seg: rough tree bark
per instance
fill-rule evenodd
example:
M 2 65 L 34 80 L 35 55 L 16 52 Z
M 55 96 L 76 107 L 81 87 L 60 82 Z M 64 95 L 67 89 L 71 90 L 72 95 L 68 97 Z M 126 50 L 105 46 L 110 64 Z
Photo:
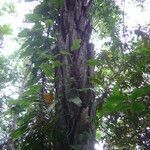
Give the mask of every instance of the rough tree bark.
M 94 125 L 92 122 L 92 120 L 95 115 L 93 107 L 95 96 L 92 90 L 93 86 L 90 79 L 94 72 L 94 68 L 88 65 L 88 60 L 94 57 L 94 48 L 93 44 L 89 42 L 92 29 L 92 22 L 89 13 L 89 9 L 91 4 L 91 0 L 64 0 L 64 4 L 60 11 L 57 21 L 55 29 L 57 36 L 57 40 L 56 47 L 54 51 L 54 55 L 58 57 L 55 59 L 63 64 L 55 68 L 55 79 L 56 97 L 58 101 L 56 108 L 56 112 L 59 116 L 59 120 L 54 131 L 54 150 L 63 150 L 72 149 L 71 146 L 78 145 L 79 149 L 86 150 L 94 150 L 94 140 L 95 134 Z M 81 44 L 76 50 L 72 50 L 72 46 L 76 40 Z M 70 101 L 72 99 L 79 101 L 79 97 L 82 103 L 80 105 Z

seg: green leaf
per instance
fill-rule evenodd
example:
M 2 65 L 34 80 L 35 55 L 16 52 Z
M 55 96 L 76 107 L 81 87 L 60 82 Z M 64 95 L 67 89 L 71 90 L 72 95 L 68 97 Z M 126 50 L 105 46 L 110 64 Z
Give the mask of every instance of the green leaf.
M 37 55 L 39 55 L 39 58 L 42 59 L 46 59 L 50 60 L 52 57 L 52 55 L 46 52 L 42 52 L 41 51 L 37 52 Z
M 18 34 L 18 37 L 27 37 L 30 30 L 31 29 L 25 28 Z
M 82 103 L 81 99 L 78 97 L 73 98 L 69 99 L 69 101 L 75 104 L 80 107 L 81 107 L 81 103 Z
M 112 112 L 122 111 L 126 111 L 128 108 L 128 106 L 125 102 L 125 101 L 127 98 L 122 95 L 113 95 L 109 97 L 106 99 L 106 101 L 103 106 L 102 111 L 105 113 L 103 114 L 108 114 Z
M 15 140 L 25 133 L 25 132 L 29 130 L 27 127 L 27 124 L 26 124 L 22 126 L 18 129 L 14 131 L 11 135 L 11 137 Z
M 121 95 L 119 86 L 117 85 L 115 85 L 112 92 L 112 95 Z
M 101 82 L 100 78 L 97 78 L 96 76 L 92 76 L 94 77 L 91 77 L 92 82 L 95 84 L 100 85 L 101 83 Z
M 115 109 L 117 111 L 122 112 L 126 112 L 130 107 L 127 102 L 122 102 L 118 103 L 118 104 Z
M 26 109 L 28 107 L 32 105 L 36 105 L 34 104 L 38 102 L 38 97 L 39 99 L 38 95 L 36 96 L 32 96 L 26 97 L 22 99 L 21 98 L 19 103 L 22 108 L 22 109 Z
M 55 67 L 59 67 L 63 65 L 63 63 L 59 62 L 61 61 L 56 60 L 54 61 L 53 62 L 53 66 Z
M 44 72 L 47 77 L 49 77 L 53 76 L 54 71 L 52 66 L 49 64 L 42 64 L 40 67 Z
M 14 14 L 15 12 L 15 4 L 12 2 L 5 2 L 2 7 L 0 11 L 3 10 L 1 11 L 8 12 L 10 14 Z
M 94 66 L 98 65 L 99 60 L 95 59 L 89 59 L 88 62 L 89 65 Z
M 10 25 L 6 24 L 2 25 L 0 25 L 0 34 L 3 35 L 8 35 L 12 34 L 12 27 L 11 29 Z
M 132 111 L 135 112 L 141 112 L 145 110 L 145 106 L 143 102 L 134 102 L 132 105 Z
M 39 22 L 39 21 L 41 18 L 42 17 L 38 14 L 27 14 L 26 17 L 27 22 L 34 23 L 35 22 Z
M 98 130 L 96 133 L 96 138 L 97 140 L 101 140 L 103 133 L 102 132 Z
M 117 103 L 110 102 L 105 104 L 104 103 L 103 110 L 103 111 L 108 113 L 113 112 L 115 111 L 117 104 Z
M 71 47 L 71 51 L 78 50 L 80 47 L 81 40 L 80 39 L 76 39 L 75 41 L 74 39 L 72 46 Z
M 63 7 L 64 1 L 65 0 L 51 0 L 51 2 L 52 6 L 56 8 L 60 8 L 62 5 Z
M 136 98 L 141 97 L 145 95 L 148 95 L 150 90 L 150 86 L 146 86 L 141 88 L 136 89 L 131 93 L 130 98 L 133 100 L 138 99 Z
M 49 19 L 48 18 L 45 22 L 46 27 L 49 27 L 53 25 L 54 24 L 53 20 Z
M 20 116 L 22 117 L 18 118 L 18 122 L 20 125 L 24 125 L 29 122 L 32 120 L 30 119 L 32 119 L 38 114 L 34 111 L 26 114 L 24 115 L 26 116 Z
M 119 103 L 118 102 L 128 99 L 126 97 L 120 94 L 121 95 L 117 94 L 119 95 L 113 95 L 107 98 L 106 103 L 113 102 Z
M 24 92 L 23 95 L 24 96 L 37 95 L 41 89 L 41 85 L 33 85 L 31 86 L 27 89 L 28 90 Z

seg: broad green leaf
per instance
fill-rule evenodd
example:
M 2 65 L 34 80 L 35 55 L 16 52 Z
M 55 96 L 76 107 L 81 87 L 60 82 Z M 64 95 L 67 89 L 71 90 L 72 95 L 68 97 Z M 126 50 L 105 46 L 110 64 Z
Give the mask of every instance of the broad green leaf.
M 74 40 L 72 45 L 71 48 L 72 51 L 77 50 L 81 47 L 80 46 L 81 40 L 79 39 L 75 39 L 77 40 Z
M 52 55 L 48 54 L 49 53 L 39 51 L 39 52 L 36 53 L 38 54 L 40 59 L 49 59 L 49 61 L 52 57 Z
M 52 66 L 49 64 L 43 64 L 42 63 L 41 68 L 44 72 L 47 77 L 49 77 L 53 76 L 54 71 Z
M 54 61 L 53 62 L 53 66 L 55 67 L 59 67 L 63 65 L 63 63 L 59 62 L 61 61 L 56 60 Z
M 121 102 L 116 106 L 115 110 L 116 108 L 116 111 L 121 112 L 126 112 L 130 107 L 127 102 Z
M 141 112 L 145 110 L 145 106 L 144 103 L 139 101 L 140 102 L 134 102 L 132 105 L 132 111 L 135 112 Z
M 48 27 L 52 26 L 54 22 L 52 21 L 54 20 L 49 19 L 48 18 L 45 22 L 46 27 Z
M 108 113 L 113 112 L 115 111 L 118 104 L 114 102 L 113 104 L 113 102 L 109 102 L 109 103 L 104 104 L 103 109 L 104 112 L 110 112 Z
M 122 95 L 113 95 L 107 98 L 105 103 L 104 104 L 102 108 L 102 110 L 104 114 L 108 114 L 112 112 L 122 111 L 126 111 L 128 109 L 128 105 L 125 103 L 126 97 L 125 97 Z
M 145 95 L 149 94 L 150 90 L 150 86 L 146 86 L 144 87 L 135 89 L 131 94 L 130 97 L 132 100 L 138 99 L 136 98 L 141 97 Z
M 32 43 L 30 39 L 27 39 L 22 45 L 20 49 L 21 49 L 21 50 L 26 48 L 30 46 L 31 42 Z M 22 57 L 23 57 L 23 56 L 22 55 Z
M 30 23 L 38 22 L 41 18 L 42 17 L 38 14 L 27 14 L 26 17 L 27 22 L 32 22 Z
M 118 85 L 115 85 L 112 92 L 113 95 L 122 95 L 120 93 L 120 89 Z
M 30 32 L 30 29 L 26 28 L 24 28 L 18 35 L 18 37 L 27 37 L 29 32 Z
M 3 35 L 8 35 L 12 34 L 12 27 L 11 29 L 10 25 L 6 24 L 2 25 L 0 25 L 0 34 Z
M 19 138 L 21 136 L 27 131 L 30 129 L 27 128 L 27 124 L 26 124 L 22 126 L 16 130 L 11 134 L 11 136 L 14 140 Z
M 24 92 L 23 95 L 24 96 L 37 95 L 41 89 L 41 85 L 33 85 L 31 86 L 27 89 L 28 90 Z
M 103 133 L 102 132 L 98 130 L 96 133 L 96 138 L 97 140 L 101 140 Z
M 89 59 L 88 62 L 89 65 L 94 66 L 98 65 L 99 61 L 98 59 Z
M 95 84 L 100 85 L 101 83 L 101 82 L 100 78 L 97 78 L 96 76 L 92 76 L 94 77 L 91 77 L 91 81 Z
M 20 58 L 27 58 L 25 57 L 32 56 L 30 55 L 34 52 L 30 49 L 32 48 L 26 47 L 28 48 L 22 49 L 20 56 Z
M 33 119 L 35 117 L 36 113 L 36 112 L 35 111 L 25 114 L 25 116 L 20 116 L 22 117 L 18 118 L 17 122 L 18 120 L 19 125 L 24 125 L 32 120 L 30 119 Z
M 35 102 L 36 103 L 40 102 L 37 100 L 39 100 L 39 96 L 38 95 L 36 96 L 32 96 L 26 97 L 22 99 L 21 98 L 19 103 L 23 109 L 25 109 L 30 106 L 34 104 L 35 106 Z
M 51 0 L 50 6 L 51 5 L 55 8 L 61 8 L 59 7 L 63 6 L 64 0 Z
M 107 98 L 106 103 L 108 103 L 113 102 L 111 103 L 116 102 L 117 103 L 121 101 L 122 103 L 122 101 L 128 99 L 126 97 L 120 94 L 121 95 L 117 94 L 119 95 L 113 95 Z

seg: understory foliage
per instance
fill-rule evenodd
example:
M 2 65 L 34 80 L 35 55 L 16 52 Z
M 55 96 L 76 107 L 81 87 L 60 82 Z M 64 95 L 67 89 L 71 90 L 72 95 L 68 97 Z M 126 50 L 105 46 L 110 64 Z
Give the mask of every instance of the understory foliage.
M 141 26 L 132 32 L 127 29 L 122 31 L 121 27 L 125 28 L 122 15 L 124 14 L 114 0 L 93 0 L 91 6 L 89 15 L 93 20 L 93 33 L 98 32 L 100 39 L 105 39 L 105 43 L 101 49 L 100 53 L 96 54 L 94 58 L 89 59 L 87 65 L 92 66 L 95 70 L 95 74 L 89 79 L 95 86 L 90 90 L 94 91 L 96 96 L 94 104 L 96 115 L 91 121 L 95 124 L 96 136 L 96 140 L 106 141 L 104 147 L 107 149 L 133 149 L 137 146 L 143 149 L 148 149 L 150 146 L 150 90 L 149 81 L 150 65 L 150 28 Z M 42 0 L 35 8 L 32 14 L 26 15 L 25 21 L 29 24 L 33 25 L 31 29 L 25 27 L 17 36 L 23 43 L 19 52 L 19 60 L 22 64 L 19 69 L 22 73 L 18 75 L 18 70 L 12 70 L 4 58 L 0 56 L 0 91 L 2 94 L 2 89 L 7 85 L 13 82 L 15 86 L 19 84 L 19 95 L 18 99 L 13 99 L 9 95 L 6 102 L 3 95 L 0 102 L 0 112 L 5 103 L 8 108 L 4 115 L 9 115 L 8 119 L 12 123 L 7 123 L 7 118 L 2 121 L 0 129 L 7 137 L 0 137 L 2 139 L 1 147 L 7 149 L 12 144 L 15 149 L 54 149 L 55 138 L 63 141 L 66 137 L 65 131 L 58 131 L 56 126 L 60 117 L 56 112 L 57 105 L 61 102 L 55 95 L 56 91 L 54 81 L 58 78 L 54 76 L 55 68 L 65 65 L 56 59 L 59 55 L 68 56 L 72 54 L 64 50 L 61 51 L 61 54 L 55 55 L 53 53 L 59 34 L 55 32 L 57 25 L 57 20 L 60 8 L 64 5 L 64 0 Z M 81 40 L 76 39 L 71 46 L 72 53 L 79 49 Z M 81 101 L 79 97 L 73 97 L 70 102 L 78 106 L 82 106 Z M 81 149 L 81 145 L 71 145 L 70 149 Z M 81 136 L 88 136 L 93 137 L 89 132 Z M 90 89 L 79 89 L 81 93 Z M 6 130 L 9 124 L 12 130 Z
M 97 65 L 98 70 L 94 78 L 93 78 L 100 90 L 105 91 L 108 95 L 103 104 L 103 106 L 97 106 L 97 117 L 99 121 L 98 123 L 101 122 L 99 128 L 102 134 L 99 134 L 99 138 L 106 140 L 108 144 L 105 146 L 109 149 L 114 148 L 125 148 L 129 149 L 138 146 L 143 149 L 144 148 L 148 149 L 150 144 L 149 137 L 149 131 L 150 121 L 149 123 L 150 104 L 149 100 L 150 100 L 149 93 L 150 89 L 149 82 L 149 75 L 150 69 L 148 64 L 150 63 L 149 59 L 150 55 L 149 48 L 150 48 L 149 37 L 146 40 L 139 36 L 136 42 L 132 39 L 132 46 L 125 51 L 125 50 L 119 47 L 114 47 L 113 43 L 107 50 L 108 45 L 106 45 L 106 49 L 100 53 L 95 61 Z M 140 31 L 148 37 L 147 32 Z

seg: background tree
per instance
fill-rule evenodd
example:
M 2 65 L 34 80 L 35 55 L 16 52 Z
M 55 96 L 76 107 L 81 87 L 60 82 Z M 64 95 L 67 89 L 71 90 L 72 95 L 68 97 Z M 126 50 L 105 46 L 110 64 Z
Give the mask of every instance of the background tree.
M 0 148 L 3 149 L 4 148 L 9 149 L 12 147 L 13 149 L 13 142 L 10 137 L 10 133 L 16 129 L 15 127 L 16 125 L 16 121 L 14 120 L 18 119 L 14 117 L 13 110 L 15 105 L 13 104 L 14 99 L 13 97 L 18 89 L 17 87 L 20 75 L 18 73 L 18 67 L 16 67 L 16 63 L 14 63 L 14 59 L 18 58 L 13 56 L 4 56 L 3 52 L 4 50 L 3 44 L 5 43 L 5 38 L 11 36 L 13 31 L 11 25 L 7 23 L 6 24 L 5 16 L 9 14 L 10 15 L 14 15 L 15 13 L 15 8 L 14 3 L 10 2 L 6 2 L 6 3 L 1 2 L 0 11 L 1 22 L 0 25 L 0 51 L 1 49 L 0 56 L 0 84 L 1 82 L 0 89 L 0 140 L 1 138 L 0 144 Z
M 98 76 L 104 78 L 108 77 L 109 85 L 109 92 L 110 96 L 106 100 L 103 106 L 102 111 L 98 112 L 99 116 L 105 116 L 104 120 L 100 117 L 100 120 L 103 122 L 101 127 L 105 134 L 103 135 L 109 145 L 110 148 L 116 148 L 114 147 L 125 148 L 136 148 L 138 144 L 139 148 L 148 148 L 150 143 L 149 142 L 149 136 L 148 138 L 149 132 L 149 102 L 149 66 L 148 68 L 149 60 L 148 61 L 149 53 L 149 46 L 150 42 L 149 37 L 145 42 L 142 37 L 129 48 L 130 52 L 126 53 L 119 54 L 114 51 L 106 51 L 102 52 L 98 59 L 100 64 L 101 72 Z M 148 37 L 148 34 L 141 30 L 141 31 L 146 37 Z M 106 65 L 107 66 L 103 69 L 102 65 Z M 112 73 L 112 69 L 117 71 Z M 120 59 L 117 58 L 120 57 Z

